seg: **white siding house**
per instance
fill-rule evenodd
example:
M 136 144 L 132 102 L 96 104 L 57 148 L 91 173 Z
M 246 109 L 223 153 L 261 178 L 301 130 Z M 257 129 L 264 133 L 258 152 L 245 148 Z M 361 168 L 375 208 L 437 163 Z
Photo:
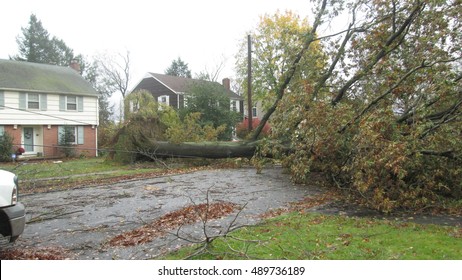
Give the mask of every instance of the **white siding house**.
M 10 134 L 13 138 L 15 147 L 24 147 L 26 155 L 42 155 L 46 157 L 59 156 L 59 143 L 60 134 L 65 130 L 74 134 L 74 142 L 77 153 L 89 156 L 97 156 L 98 94 L 86 80 L 72 68 L 50 65 L 7 60 L 0 60 L 0 132 Z

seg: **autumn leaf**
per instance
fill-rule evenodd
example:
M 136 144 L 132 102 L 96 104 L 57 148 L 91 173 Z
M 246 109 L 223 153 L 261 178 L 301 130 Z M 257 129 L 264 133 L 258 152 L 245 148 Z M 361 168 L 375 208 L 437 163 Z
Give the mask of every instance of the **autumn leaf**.
M 231 213 L 238 207 L 234 204 L 229 202 L 219 202 L 215 203 L 207 204 L 206 203 L 195 205 L 189 205 L 181 209 L 168 213 L 152 222 L 136 229 L 118 235 L 110 239 L 107 243 L 111 246 L 120 246 L 127 247 L 150 242 L 157 238 L 165 235 L 168 231 L 185 225 L 192 224 L 201 220 L 209 220 L 218 219 Z

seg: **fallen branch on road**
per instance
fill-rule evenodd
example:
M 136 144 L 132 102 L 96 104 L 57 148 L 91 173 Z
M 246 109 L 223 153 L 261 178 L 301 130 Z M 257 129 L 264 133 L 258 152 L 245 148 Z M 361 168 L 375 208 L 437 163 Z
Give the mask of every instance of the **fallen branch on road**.
M 63 209 L 58 209 L 60 210 L 55 210 L 57 211 L 43 213 L 33 218 L 26 222 L 26 224 L 28 224 L 45 221 L 48 220 L 56 219 L 56 218 L 60 217 L 77 213 L 82 212 L 84 211 L 82 210 L 78 210 L 69 212 L 61 213 L 51 216 L 47 216 L 45 215 L 53 214 L 62 210 L 65 210 Z
M 211 219 L 218 219 L 231 213 L 236 209 L 236 204 L 228 202 L 219 202 L 208 205 L 205 203 L 197 205 L 190 205 L 176 211 L 169 213 L 150 223 L 131 231 L 120 234 L 112 238 L 108 241 L 108 245 L 113 246 L 119 246 L 128 247 L 150 242 L 158 237 L 164 236 L 168 231 L 185 225 L 194 223 L 201 220 L 202 217 L 206 215 Z

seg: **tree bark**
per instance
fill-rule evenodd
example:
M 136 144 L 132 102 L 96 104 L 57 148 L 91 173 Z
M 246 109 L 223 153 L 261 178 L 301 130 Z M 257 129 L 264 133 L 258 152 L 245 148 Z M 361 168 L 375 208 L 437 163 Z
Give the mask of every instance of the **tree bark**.
M 255 153 L 257 145 L 257 141 L 251 142 L 205 142 L 197 143 L 191 142 L 179 143 L 179 144 L 162 141 L 151 141 L 148 143 L 144 143 L 141 145 L 137 145 L 139 149 L 143 151 L 144 154 L 148 154 L 160 158 L 167 158 L 172 157 L 187 158 L 191 157 L 196 158 L 208 158 L 212 159 L 231 158 L 236 158 L 240 157 L 251 158 Z

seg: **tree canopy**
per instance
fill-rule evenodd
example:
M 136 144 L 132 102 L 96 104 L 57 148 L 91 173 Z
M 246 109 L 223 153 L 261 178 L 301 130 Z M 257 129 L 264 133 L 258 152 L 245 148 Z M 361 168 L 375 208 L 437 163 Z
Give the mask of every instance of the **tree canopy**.
M 165 70 L 165 74 L 173 76 L 183 77 L 188 78 L 192 78 L 191 71 L 188 66 L 188 64 L 183 61 L 179 56 L 177 59 L 172 61 L 171 65 Z
M 218 136 L 218 140 L 231 140 L 233 127 L 240 119 L 239 113 L 230 110 L 230 99 L 226 92 L 226 90 L 221 84 L 214 82 L 197 81 L 190 86 L 187 96 L 185 96 L 187 105 L 181 110 L 180 115 L 185 120 L 189 114 L 199 114 L 200 116 L 197 120 L 201 127 L 211 126 L 212 128 L 221 130 Z
M 462 199 L 462 136 L 462 94 L 460 61 L 462 37 L 460 32 L 462 11 L 459 1 L 335 1 L 323 0 L 316 3 L 314 20 L 311 31 L 303 37 L 304 42 L 276 86 L 280 99 L 273 103 L 272 129 L 274 140 L 291 144 L 291 153 L 281 158 L 291 172 L 293 180 L 306 183 L 312 170 L 322 171 L 335 184 L 360 202 L 386 212 L 399 208 L 419 208 L 432 207 L 448 198 Z M 327 61 L 318 74 L 306 80 L 305 87 L 293 88 L 289 87 L 299 68 L 303 67 L 303 57 L 312 44 L 322 44 Z M 347 14 L 349 19 L 347 28 L 331 35 L 317 37 L 316 32 L 322 26 L 330 24 L 338 16 Z M 267 151 L 273 154 L 278 145 L 266 145 Z
M 51 36 L 34 14 L 31 14 L 27 28 L 21 28 L 22 34 L 15 39 L 18 45 L 19 54 L 12 57 L 16 60 L 32 62 L 50 64 L 62 66 L 68 66 L 72 59 L 74 59 L 74 55 L 73 50 L 66 45 L 64 41 L 54 36 L 52 38 Z
M 159 103 L 155 100 L 151 93 L 145 90 L 140 90 L 131 93 L 124 99 L 125 117 L 124 121 L 112 140 L 112 143 L 117 150 L 111 153 L 116 160 L 124 162 L 130 162 L 140 157 L 148 157 L 155 160 L 157 157 L 174 156 L 185 156 L 184 148 L 178 149 L 177 144 L 188 142 L 218 141 L 219 137 L 227 130 L 227 125 L 220 125 L 216 127 L 210 122 L 204 122 L 200 112 L 188 112 L 182 117 L 170 106 Z M 158 150 L 160 145 L 164 145 L 162 149 Z M 168 149 L 177 149 L 176 151 L 168 151 Z
M 285 74 L 289 71 L 292 64 L 305 42 L 305 37 L 309 34 L 311 29 L 307 18 L 302 19 L 299 15 L 291 11 L 286 11 L 282 13 L 279 11 L 272 15 L 266 14 L 260 18 L 260 22 L 256 28 L 249 33 L 252 39 L 252 101 L 262 101 L 264 109 L 268 109 L 278 97 L 277 91 Z M 287 87 L 287 91 L 303 91 L 308 85 L 310 81 L 315 79 L 324 63 L 324 56 L 319 42 L 313 42 L 310 46 L 308 50 L 304 51 L 297 65 L 294 75 L 291 79 L 290 83 Z M 241 42 L 240 48 L 236 58 L 236 65 L 238 81 L 243 89 L 247 89 L 247 40 Z

